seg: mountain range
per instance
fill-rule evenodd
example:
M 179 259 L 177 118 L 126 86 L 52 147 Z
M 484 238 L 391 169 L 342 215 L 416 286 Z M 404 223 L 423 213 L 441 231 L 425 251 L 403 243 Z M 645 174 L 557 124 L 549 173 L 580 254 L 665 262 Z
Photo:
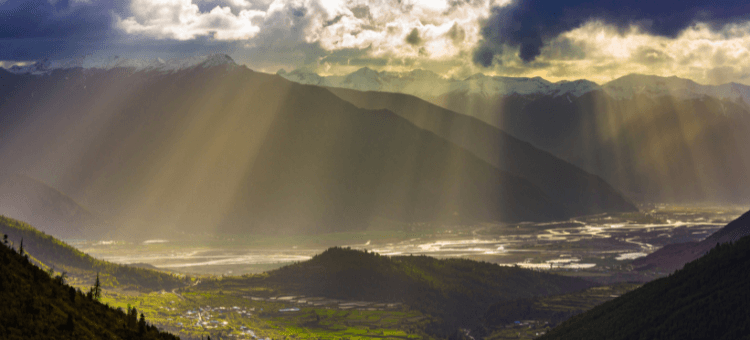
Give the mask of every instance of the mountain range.
M 750 169 L 750 86 L 733 83 L 714 86 L 698 84 L 688 79 L 631 74 L 601 85 L 585 80 L 550 82 L 539 77 L 529 78 L 493 77 L 479 74 L 463 79 L 445 79 L 431 72 L 418 70 L 406 73 L 380 72 L 364 68 L 344 76 L 320 76 L 305 71 L 279 72 L 281 76 L 296 82 L 363 91 L 388 92 L 410 94 L 444 108 L 476 118 L 485 122 L 600 177 L 630 198 L 639 201 L 662 202 L 690 202 L 747 203 L 750 198 L 750 180 L 746 175 Z
M 568 218 L 588 209 L 582 204 L 597 196 L 611 198 L 594 207 L 594 211 L 628 211 L 636 209 L 608 185 L 566 164 L 563 168 L 576 183 L 594 183 L 573 189 L 585 193 L 581 204 L 565 204 L 548 185 L 543 188 L 526 178 L 492 164 L 473 153 L 391 111 L 361 109 L 321 87 L 295 84 L 278 76 L 254 72 L 221 54 L 155 65 L 129 62 L 106 68 L 57 68 L 40 74 L 0 71 L 0 131 L 2 172 L 24 174 L 59 190 L 102 216 L 128 234 L 159 231 L 288 232 L 326 232 L 369 228 L 375 217 L 408 222 L 470 223 L 490 221 L 532 221 Z M 555 158 L 503 134 L 519 157 Z M 548 160 L 547 164 L 565 164 L 557 160 Z

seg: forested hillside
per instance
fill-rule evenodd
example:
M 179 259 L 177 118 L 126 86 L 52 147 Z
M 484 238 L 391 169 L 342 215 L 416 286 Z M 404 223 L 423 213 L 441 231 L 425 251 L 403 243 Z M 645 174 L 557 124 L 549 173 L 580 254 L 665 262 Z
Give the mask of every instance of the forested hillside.
M 488 306 L 498 301 L 571 292 L 591 287 L 592 283 L 576 278 L 560 276 L 512 267 L 502 267 L 494 264 L 463 259 L 440 259 L 424 256 L 406 256 L 390 257 L 344 248 L 331 248 L 310 260 L 278 269 L 265 274 L 221 279 L 214 281 L 203 280 L 200 289 L 222 288 L 232 291 L 245 290 L 257 293 L 315 296 L 357 301 L 400 302 L 423 313 L 441 318 L 445 323 L 435 324 L 431 332 L 447 335 L 459 327 L 467 328 L 477 326 Z
M 142 314 L 138 317 L 138 312 L 134 307 L 126 312 L 108 307 L 97 300 L 97 294 L 93 292 L 86 294 L 65 284 L 65 276 L 59 275 L 54 277 L 31 263 L 27 254 L 17 244 L 17 251 L 11 248 L 6 234 L 0 249 L 0 336 L 0 338 L 7 339 L 178 339 L 174 335 L 162 332 L 146 321 Z
M 745 339 L 750 338 L 750 313 L 746 312 L 750 300 L 750 252 L 750 237 L 745 237 L 734 243 L 719 244 L 706 255 L 688 264 L 682 269 L 667 277 L 650 282 L 642 287 L 575 317 L 565 322 L 540 339 L 574 339 L 578 340 L 595 339 L 712 339 L 716 340 Z
M 76 249 L 49 235 L 43 233 L 28 224 L 2 216 L 0 216 L 0 234 L 7 234 L 10 241 L 18 247 L 22 240 L 24 248 L 32 258 L 37 260 L 44 265 L 59 272 L 65 271 L 69 274 L 92 279 L 97 273 L 101 276 L 103 284 L 108 287 L 115 287 L 151 290 L 169 290 L 184 286 L 184 280 L 174 275 L 154 270 L 140 268 L 98 260 Z

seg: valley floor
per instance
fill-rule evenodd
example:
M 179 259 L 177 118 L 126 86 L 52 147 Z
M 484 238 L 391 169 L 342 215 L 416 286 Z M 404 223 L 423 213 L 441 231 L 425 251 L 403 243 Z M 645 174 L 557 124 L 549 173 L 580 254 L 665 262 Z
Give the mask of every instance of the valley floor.
M 181 235 L 172 239 L 133 241 L 114 240 L 78 241 L 78 248 L 98 258 L 125 264 L 139 263 L 192 276 L 197 280 L 206 275 L 238 275 L 261 272 L 308 259 L 330 246 L 342 246 L 367 250 L 385 255 L 426 255 L 441 258 L 458 257 L 585 278 L 606 285 L 579 293 L 544 298 L 528 302 L 531 310 L 541 317 L 512 321 L 490 330 L 489 339 L 531 339 L 543 334 L 565 317 L 581 312 L 638 287 L 637 282 L 645 282 L 668 274 L 657 271 L 635 272 L 629 264 L 633 259 L 644 256 L 667 244 L 701 240 L 741 214 L 744 208 L 652 205 L 640 207 L 641 213 L 595 215 L 551 223 L 490 224 L 470 226 L 405 225 L 363 232 L 297 237 L 202 236 L 198 238 Z M 430 338 L 425 331 L 432 318 L 398 304 L 388 304 L 378 301 L 339 301 L 318 297 L 253 295 L 245 291 L 204 290 L 198 285 L 191 289 L 168 292 L 136 293 L 113 290 L 105 291 L 104 302 L 117 307 L 135 306 L 160 327 L 188 339 L 199 339 L 204 336 L 240 339 L 266 338 L 279 339 L 349 339 L 383 338 L 391 339 Z M 547 317 L 551 312 L 558 312 L 554 318 Z

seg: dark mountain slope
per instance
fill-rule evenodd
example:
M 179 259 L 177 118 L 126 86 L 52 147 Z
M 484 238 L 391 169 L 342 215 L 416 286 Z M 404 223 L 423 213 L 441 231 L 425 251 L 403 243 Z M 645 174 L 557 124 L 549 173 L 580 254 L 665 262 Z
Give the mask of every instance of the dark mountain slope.
M 511 267 L 503 267 L 493 264 L 462 259 L 438 259 L 422 256 L 409 256 L 387 257 L 376 254 L 342 248 L 331 248 L 308 261 L 284 267 L 264 274 L 235 278 L 226 278 L 215 281 L 205 281 L 196 289 L 234 288 L 259 292 L 265 291 L 270 294 L 285 294 L 323 297 L 359 301 L 400 302 L 430 315 L 440 317 L 448 328 L 433 330 L 451 332 L 457 327 L 472 327 L 480 323 L 482 314 L 490 304 L 498 301 L 570 292 L 590 287 L 592 283 L 577 278 L 560 276 Z
M 478 118 L 602 178 L 629 197 L 641 201 L 696 202 L 712 201 L 746 204 L 750 195 L 750 149 L 750 106 L 745 102 L 707 96 L 688 98 L 680 98 L 670 95 L 656 96 L 641 94 L 625 97 L 614 97 L 601 89 L 579 96 L 515 95 L 487 97 L 462 93 L 450 93 L 432 102 L 457 112 Z
M 41 182 L 23 175 L 14 174 L 8 175 L 0 175 L 0 214 L 27 222 L 38 227 L 42 231 L 60 238 L 81 238 L 98 236 L 105 223 L 102 219 L 93 214 L 66 195 L 52 188 Z
M 93 280 L 98 273 L 106 287 L 130 288 L 141 290 L 169 290 L 184 286 L 184 281 L 176 276 L 163 272 L 112 263 L 96 259 L 50 236 L 45 234 L 22 222 L 0 216 L 0 234 L 9 236 L 8 240 L 16 245 L 16 249 L 23 242 L 24 249 L 32 258 L 48 268 L 53 268 L 59 272 L 65 271 L 70 275 L 88 282 Z
M 545 220 L 569 217 L 565 209 L 528 181 L 496 169 L 466 151 L 392 113 L 359 109 L 322 88 L 295 84 L 277 76 L 257 73 L 236 65 L 224 65 L 207 68 L 193 68 L 169 73 L 152 71 L 71 69 L 54 71 L 50 76 L 21 78 L 0 109 L 0 115 L 15 129 L 0 131 L 6 140 L 0 149 L 6 170 L 31 175 L 57 188 L 104 215 L 122 230 L 157 231 L 171 230 L 251 232 L 320 232 L 363 228 L 372 218 L 380 216 L 400 221 L 438 221 L 451 222 Z
M 633 211 L 637 209 L 599 177 L 589 174 L 573 165 L 514 137 L 478 119 L 450 111 L 409 95 L 379 92 L 366 92 L 337 88 L 328 89 L 341 98 L 365 109 L 385 109 L 390 110 L 420 127 L 436 134 L 464 148 L 495 167 L 526 179 L 543 190 L 555 202 L 564 206 L 569 214 L 580 215 L 617 211 Z
M 144 322 L 139 325 L 136 311 L 129 316 L 121 310 L 116 310 L 88 297 L 64 283 L 64 278 L 59 277 L 53 278 L 48 273 L 33 265 L 28 259 L 12 249 L 6 244 L 0 244 L 0 302 L 0 338 L 5 339 L 179 339 L 173 335 L 161 332 L 155 327 Z
M 690 242 L 674 244 L 669 244 L 645 257 L 637 259 L 632 263 L 635 268 L 644 270 L 649 269 L 660 268 L 667 272 L 671 272 L 682 267 L 683 265 L 700 257 L 720 243 L 735 242 L 739 239 L 750 234 L 750 212 L 748 212 L 717 231 L 705 239 L 699 242 Z
M 539 339 L 716 339 L 747 339 L 750 332 L 750 315 L 747 311 L 747 306 L 750 301 L 750 292 L 747 288 L 750 284 L 750 237 L 745 237 L 734 243 L 723 243 L 714 248 L 706 255 L 688 264 L 682 269 L 668 277 L 656 280 L 565 322 Z

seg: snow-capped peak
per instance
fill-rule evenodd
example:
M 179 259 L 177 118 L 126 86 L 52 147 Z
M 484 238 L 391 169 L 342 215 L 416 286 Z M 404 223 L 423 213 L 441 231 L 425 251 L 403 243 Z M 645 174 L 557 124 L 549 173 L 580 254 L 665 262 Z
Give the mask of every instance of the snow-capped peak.
M 16 74 L 25 74 L 42 75 L 50 73 L 54 68 L 53 62 L 47 59 L 43 59 L 32 64 L 23 66 L 15 65 L 7 69 L 10 72 Z
M 136 71 L 151 71 L 170 72 L 198 67 L 208 68 L 223 65 L 238 66 L 231 57 L 225 54 L 211 54 L 209 55 L 170 59 L 165 61 L 159 58 L 149 60 L 124 58 L 116 56 L 109 58 L 93 68 L 110 70 L 111 69 L 121 68 Z M 68 61 L 51 61 L 47 59 L 43 59 L 32 64 L 21 66 L 15 65 L 7 69 L 10 73 L 21 74 L 44 75 L 51 73 L 54 69 L 67 69 L 71 68 L 82 67 L 83 61 L 79 59 Z
M 699 98 L 705 96 L 709 96 L 724 99 L 729 99 L 736 100 L 741 99 L 750 104 L 750 86 L 733 83 L 720 85 L 716 86 L 699 84 L 691 80 L 687 79 L 679 78 L 675 76 L 667 77 L 663 77 L 652 75 L 630 74 L 614 80 L 604 85 L 605 91 L 614 98 L 623 99 L 631 98 L 635 95 L 646 95 L 652 97 L 671 96 L 682 99 Z
M 218 66 L 226 65 L 233 66 L 237 65 L 231 57 L 225 54 L 209 54 L 211 55 L 196 56 L 184 58 L 175 58 L 164 61 L 160 58 L 150 60 L 136 59 L 121 59 L 117 57 L 108 65 L 102 67 L 106 69 L 122 68 L 131 69 L 135 71 L 148 71 L 173 72 L 198 67 L 208 68 Z

